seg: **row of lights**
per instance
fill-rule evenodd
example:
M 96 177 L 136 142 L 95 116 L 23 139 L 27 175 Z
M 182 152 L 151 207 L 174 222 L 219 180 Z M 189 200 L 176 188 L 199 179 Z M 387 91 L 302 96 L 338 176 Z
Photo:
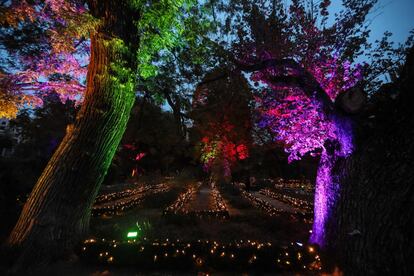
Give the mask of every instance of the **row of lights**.
M 199 268 L 210 268 L 208 267 L 235 269 L 246 269 L 251 268 L 267 270 L 295 270 L 318 271 L 322 269 L 322 262 L 315 247 L 298 243 L 291 243 L 285 246 L 278 246 L 274 245 L 270 242 L 244 240 L 227 243 L 221 243 L 217 241 L 205 240 L 199 240 L 195 242 L 186 242 L 178 240 L 171 240 L 167 239 L 163 241 L 155 240 L 151 242 L 147 240 L 122 242 L 114 240 L 110 241 L 89 239 L 84 242 L 80 256 L 82 259 L 90 262 L 94 262 L 112 264 L 138 264 L 142 267 L 153 267 L 158 269 L 167 268 L 164 266 L 182 268 L 187 265 L 187 266 Z
M 292 189 L 298 190 L 297 189 L 301 188 L 308 192 L 312 192 L 314 190 L 314 186 L 309 180 L 303 179 L 305 180 L 291 179 L 287 180 L 281 179 L 279 179 L 275 181 L 271 181 L 271 183 L 277 182 L 275 184 L 276 189 L 277 188 Z
M 211 192 L 213 199 L 214 209 L 218 211 L 227 211 L 227 207 L 222 196 L 221 196 L 220 192 L 216 186 L 212 188 L 212 192 Z
M 275 207 L 266 201 L 256 197 L 250 193 L 239 187 L 239 190 L 243 198 L 244 198 L 250 202 L 250 204 L 257 208 L 262 210 L 267 214 L 270 216 L 277 216 L 281 214 L 282 213 L 287 213 L 283 210 Z
M 289 217 L 295 220 L 301 220 L 305 223 L 312 224 L 313 222 L 313 218 L 303 212 L 296 212 L 295 214 L 291 214 L 282 209 L 278 208 L 275 207 L 265 200 L 257 197 L 241 188 L 239 184 L 235 183 L 235 186 L 238 187 L 239 191 L 244 199 L 246 199 L 253 206 L 263 211 L 268 215 L 272 217 L 274 216 L 278 216 L 283 214 L 285 215 L 289 215 Z
M 198 183 L 194 185 L 190 185 L 187 190 L 179 195 L 176 201 L 166 208 L 165 208 L 163 213 L 164 215 L 175 214 L 173 215 L 180 214 L 188 214 L 189 210 L 187 209 L 187 205 L 193 200 L 197 191 L 201 185 L 200 181 Z
M 293 206 L 299 209 L 304 213 L 308 214 L 312 214 L 313 212 L 313 203 L 308 201 L 293 197 L 283 194 L 272 191 L 269 189 L 264 189 L 260 190 L 260 193 L 266 196 L 270 197 L 288 204 Z
M 164 210 L 164 215 L 183 215 L 196 217 L 201 218 L 220 218 L 225 219 L 229 218 L 229 214 L 225 203 L 219 191 L 216 187 L 212 188 L 211 194 L 212 200 L 208 209 L 202 210 L 190 210 L 188 203 L 194 199 L 195 195 L 199 188 L 200 188 L 201 184 L 199 183 L 196 187 L 192 186 L 184 193 L 180 195 L 176 201 L 171 205 Z
M 211 192 L 212 200 L 210 203 L 209 209 L 205 210 L 197 211 L 191 211 L 188 215 L 193 215 L 200 218 L 220 218 L 225 219 L 229 218 L 229 213 L 227 209 L 227 207 L 217 187 L 213 187 Z
M 164 193 L 170 190 L 170 186 L 164 183 L 152 186 L 150 189 L 146 189 L 140 193 L 135 193 L 128 197 L 123 198 L 119 198 L 111 202 L 106 203 L 93 206 L 92 211 L 92 215 L 96 216 L 107 215 L 116 215 L 121 212 L 134 208 L 140 205 L 141 203 L 147 196 L 160 193 Z
M 117 199 L 128 197 L 145 192 L 153 188 L 153 186 L 151 185 L 145 185 L 147 186 L 143 186 L 137 187 L 133 189 L 128 189 L 120 191 L 100 195 L 96 197 L 95 201 L 95 205 L 102 203 L 113 201 Z M 162 183 L 160 184 L 164 184 L 166 183 Z

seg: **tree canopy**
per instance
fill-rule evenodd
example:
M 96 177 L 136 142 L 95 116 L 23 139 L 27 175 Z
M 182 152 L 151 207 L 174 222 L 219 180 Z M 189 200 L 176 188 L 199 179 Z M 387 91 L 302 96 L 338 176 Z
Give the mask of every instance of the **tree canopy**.
M 1 93 L 0 103 L 2 107 L 0 116 L 10 118 L 15 117 L 19 109 L 28 105 L 35 107 L 41 105 L 41 94 L 53 90 L 61 96 L 62 100 L 71 99 L 81 103 L 86 86 L 86 75 L 90 52 L 90 36 L 103 23 L 89 10 L 99 4 L 94 1 L 83 1 L 37 0 L 35 1 L 3 1 L 1 5 L 0 42 L 3 53 L 0 71 Z M 199 29 L 208 27 L 203 20 L 203 15 L 196 11 L 201 8 L 192 0 L 169 1 L 171 0 L 156 1 L 127 0 L 124 9 L 130 10 L 136 17 L 133 21 L 136 32 L 133 36 L 139 37 L 138 45 L 124 45 L 123 39 L 115 41 L 115 47 L 129 49 L 130 55 L 135 56 L 136 70 L 129 70 L 121 63 L 113 63 L 110 69 L 117 73 L 119 79 L 132 77 L 130 81 L 139 82 L 150 79 L 156 75 L 159 67 L 171 60 L 173 52 L 180 48 L 187 47 L 198 44 Z

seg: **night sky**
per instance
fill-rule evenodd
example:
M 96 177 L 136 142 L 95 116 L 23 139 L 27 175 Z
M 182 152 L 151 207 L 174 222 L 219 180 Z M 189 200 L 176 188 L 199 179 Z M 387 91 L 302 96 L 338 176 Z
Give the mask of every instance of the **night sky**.
M 372 20 L 371 29 L 370 41 L 373 42 L 376 40 L 380 39 L 385 31 L 393 32 L 392 41 L 399 42 L 404 42 L 408 36 L 410 31 L 414 28 L 414 0 L 379 0 L 374 11 L 368 16 Z M 342 1 L 332 0 L 331 13 L 335 13 L 336 11 L 340 10 Z

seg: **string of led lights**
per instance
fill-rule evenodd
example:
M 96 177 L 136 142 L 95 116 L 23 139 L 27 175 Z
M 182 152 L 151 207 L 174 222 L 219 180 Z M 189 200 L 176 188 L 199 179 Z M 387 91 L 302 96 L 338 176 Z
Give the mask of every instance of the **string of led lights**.
M 142 192 L 138 193 L 137 194 L 136 190 L 130 191 L 126 193 L 122 192 L 125 197 L 120 197 L 115 195 L 111 196 L 118 199 L 102 203 L 93 206 L 92 211 L 92 215 L 95 216 L 109 215 L 110 216 L 121 214 L 125 211 L 139 206 L 146 197 L 156 194 L 160 193 L 164 193 L 170 190 L 171 188 L 168 184 L 164 183 L 154 185 L 144 189 L 138 189 Z
M 188 242 L 180 240 L 156 240 L 150 241 L 143 237 L 142 241 L 133 240 L 123 241 L 111 240 L 111 241 L 91 239 L 86 240 L 83 244 L 79 256 L 84 262 L 112 265 L 138 265 L 143 269 L 149 268 L 162 269 L 208 269 L 269 271 L 275 272 L 282 271 L 294 271 L 298 272 L 317 271 L 322 270 L 322 261 L 315 247 L 297 242 L 279 245 L 269 242 L 243 240 L 225 243 L 208 240 L 200 240 L 193 242 Z
M 211 193 L 212 201 L 209 207 L 209 209 L 205 210 L 198 210 L 194 211 L 194 210 L 187 213 L 187 215 L 194 216 L 201 218 L 217 218 L 228 219 L 229 217 L 229 213 L 227 209 L 227 207 L 219 191 L 216 187 L 213 187 Z
M 180 215 L 191 216 L 201 218 L 222 218 L 224 219 L 229 218 L 229 213 L 227 209 L 226 205 L 218 189 L 214 186 L 211 190 L 211 201 L 207 209 L 201 210 L 195 210 L 191 209 L 190 202 L 193 202 L 195 200 L 195 196 L 201 185 L 199 182 L 196 187 L 190 186 L 188 190 L 179 196 L 177 200 L 171 205 L 164 210 L 164 215 L 167 216 L 176 215 Z
M 110 193 L 97 196 L 95 200 L 95 204 L 103 203 L 105 202 L 109 202 L 118 199 L 131 196 L 137 194 L 142 193 L 149 190 L 153 188 L 151 185 L 145 185 L 147 186 L 142 186 L 131 189 L 128 189 L 120 191 Z M 160 184 L 164 184 L 166 183 L 162 183 Z
M 187 190 L 179 195 L 176 201 L 166 208 L 164 209 L 163 213 L 164 215 L 168 215 L 175 214 L 173 215 L 182 214 L 188 214 L 189 212 L 188 208 L 187 207 L 188 203 L 193 199 L 197 191 L 201 185 L 201 183 L 200 182 L 195 185 L 190 185 Z
M 262 189 L 261 188 L 260 193 L 264 195 L 280 201 L 286 203 L 295 207 L 299 209 L 305 214 L 313 214 L 313 202 L 308 201 L 297 198 L 287 195 L 272 191 L 269 189 Z
M 278 216 L 282 213 L 287 213 L 283 210 L 275 207 L 266 201 L 257 197 L 256 197 L 250 193 L 240 188 L 240 192 L 243 198 L 247 200 L 253 206 L 265 212 L 267 215 L 272 216 Z

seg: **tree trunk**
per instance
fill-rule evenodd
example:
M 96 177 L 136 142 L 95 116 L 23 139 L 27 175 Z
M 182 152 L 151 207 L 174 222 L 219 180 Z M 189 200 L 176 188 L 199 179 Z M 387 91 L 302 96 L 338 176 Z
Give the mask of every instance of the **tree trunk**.
M 102 4 L 98 13 L 111 17 L 102 19 L 101 25 L 91 37 L 91 54 L 87 77 L 87 88 L 84 101 L 73 126 L 68 127 L 66 135 L 39 178 L 7 242 L 7 246 L 15 249 L 18 257 L 14 265 L 14 271 L 32 266 L 40 266 L 68 254 L 74 246 L 88 230 L 91 207 L 125 130 L 129 115 L 135 99 L 134 86 L 134 62 L 123 43 L 124 39 L 117 34 L 113 27 L 116 21 L 114 14 L 115 10 L 108 10 L 112 4 Z M 133 72 L 126 76 L 124 72 Z M 118 3 L 118 11 L 122 5 Z M 120 72 L 120 65 L 124 71 Z
M 334 209 L 330 229 L 327 239 L 333 241 L 331 256 L 336 256 L 336 260 L 347 275 L 413 275 L 414 239 L 413 235 L 414 223 L 414 113 L 412 106 L 414 101 L 414 48 L 407 59 L 407 64 L 401 78 L 389 89 L 385 93 L 388 99 L 375 115 L 376 122 L 373 127 L 362 126 L 359 139 L 356 150 L 351 158 L 342 161 L 338 166 L 342 172 L 340 183 L 340 197 L 337 205 Z M 401 91 L 399 97 L 393 101 L 389 95 L 397 90 Z

